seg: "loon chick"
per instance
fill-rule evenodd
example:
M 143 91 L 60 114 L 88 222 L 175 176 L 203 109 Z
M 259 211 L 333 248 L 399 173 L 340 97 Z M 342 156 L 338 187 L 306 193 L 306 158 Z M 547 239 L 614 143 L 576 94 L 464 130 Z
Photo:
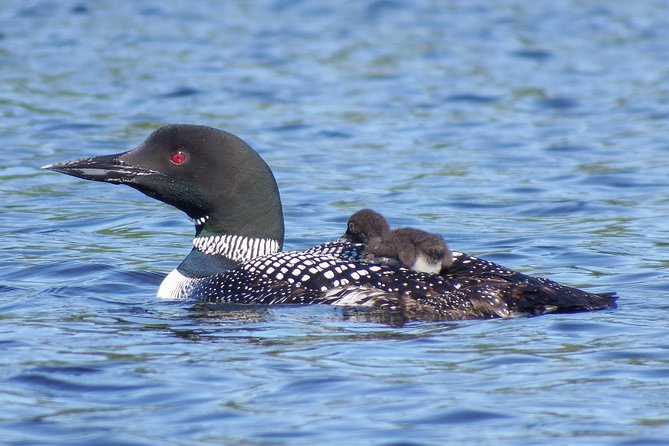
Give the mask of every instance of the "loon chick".
M 128 185 L 151 197 L 180 209 L 195 222 L 195 235 L 192 249 L 180 265 L 165 278 L 158 290 L 158 297 L 170 299 L 197 299 L 201 301 L 250 304 L 324 304 L 370 308 L 397 315 L 403 320 L 448 320 L 505 317 L 521 314 L 586 311 L 614 307 L 615 294 L 593 294 L 544 279 L 531 277 L 463 253 L 453 252 L 453 264 L 441 275 L 423 273 L 394 266 L 370 263 L 362 259 L 363 245 L 341 241 L 322 244 L 304 251 L 283 251 L 284 223 L 278 188 L 270 167 L 248 144 L 230 133 L 209 127 L 196 125 L 167 125 L 156 130 L 139 146 L 126 152 L 73 160 L 49 165 L 43 168 L 89 180 Z
M 370 209 L 363 209 L 353 214 L 348 220 L 346 232 L 342 238 L 352 242 L 363 243 L 365 247 L 363 257 L 378 263 L 401 265 L 407 268 L 421 272 L 437 274 L 453 263 L 453 255 L 443 238 L 437 234 L 433 234 L 414 228 L 402 228 L 391 231 L 386 219 L 380 214 Z

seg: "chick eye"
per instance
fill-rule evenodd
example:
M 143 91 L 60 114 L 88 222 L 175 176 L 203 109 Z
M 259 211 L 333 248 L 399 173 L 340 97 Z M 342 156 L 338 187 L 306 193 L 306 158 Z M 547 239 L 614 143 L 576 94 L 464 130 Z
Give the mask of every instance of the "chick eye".
M 175 165 L 180 165 L 184 163 L 187 159 L 187 155 L 182 151 L 178 151 L 174 152 L 170 157 L 170 161 Z

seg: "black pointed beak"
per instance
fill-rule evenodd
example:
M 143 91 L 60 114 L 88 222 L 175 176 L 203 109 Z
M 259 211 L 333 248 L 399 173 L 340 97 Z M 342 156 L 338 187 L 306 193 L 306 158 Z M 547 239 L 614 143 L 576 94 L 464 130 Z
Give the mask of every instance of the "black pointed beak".
M 157 172 L 139 167 L 130 165 L 121 161 L 121 156 L 128 152 L 72 160 L 59 163 L 50 164 L 42 167 L 42 169 L 51 170 L 87 180 L 106 182 L 116 184 L 126 184 L 131 183 L 139 176 L 153 174 Z

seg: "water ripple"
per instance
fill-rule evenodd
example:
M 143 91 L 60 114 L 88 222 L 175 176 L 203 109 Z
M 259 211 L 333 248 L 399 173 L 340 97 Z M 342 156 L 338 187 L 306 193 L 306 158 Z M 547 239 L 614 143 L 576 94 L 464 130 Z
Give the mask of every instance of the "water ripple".
M 0 428 L 4 444 L 130 445 L 233 444 L 273 445 L 328 444 L 426 445 L 531 444 L 667 444 L 667 385 L 666 312 L 669 307 L 667 166 L 668 19 L 663 2 L 522 2 L 456 1 L 438 5 L 432 0 L 331 3 L 283 0 L 243 1 L 102 2 L 6 0 L 0 10 L 0 110 L 2 120 L 0 292 L 1 402 Z M 70 158 L 119 152 L 137 145 L 153 128 L 168 122 L 199 123 L 227 129 L 249 141 L 272 166 L 282 191 L 289 249 L 300 249 L 340 236 L 348 215 L 363 206 L 379 209 L 397 226 L 418 226 L 444 235 L 451 246 L 518 269 L 596 291 L 618 291 L 619 310 L 494 321 L 408 323 L 365 311 L 314 307 L 208 306 L 155 300 L 156 286 L 188 252 L 194 228 L 182 215 L 127 188 L 85 183 L 38 169 L 42 165 Z

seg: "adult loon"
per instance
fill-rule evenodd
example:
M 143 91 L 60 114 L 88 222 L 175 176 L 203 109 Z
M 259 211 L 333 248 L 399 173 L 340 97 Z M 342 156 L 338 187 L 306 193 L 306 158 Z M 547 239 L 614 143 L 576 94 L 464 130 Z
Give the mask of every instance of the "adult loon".
M 379 213 L 370 209 L 363 209 L 352 214 L 347 223 L 347 227 L 343 240 L 365 244 L 363 258 L 372 260 L 376 263 L 400 265 L 416 271 L 438 274 L 453 263 L 453 255 L 442 236 L 430 233 L 414 228 L 402 228 L 391 231 L 387 220 Z
M 428 274 L 391 265 L 379 265 L 361 258 L 364 245 L 339 240 L 302 251 L 283 251 L 284 223 L 278 188 L 270 168 L 250 146 L 233 134 L 206 126 L 175 124 L 158 128 L 138 147 L 122 153 L 79 159 L 48 165 L 43 168 L 89 180 L 127 185 L 183 211 L 195 222 L 195 235 L 192 249 L 182 263 L 165 278 L 158 291 L 158 297 L 169 299 L 191 298 L 209 302 L 261 304 L 324 304 L 358 307 L 369 307 L 398 314 L 405 320 L 453 320 L 504 317 L 525 314 L 584 311 L 615 307 L 615 293 L 595 294 L 558 284 L 547 279 L 531 277 L 490 262 L 459 252 L 453 252 L 453 262 L 442 275 Z

